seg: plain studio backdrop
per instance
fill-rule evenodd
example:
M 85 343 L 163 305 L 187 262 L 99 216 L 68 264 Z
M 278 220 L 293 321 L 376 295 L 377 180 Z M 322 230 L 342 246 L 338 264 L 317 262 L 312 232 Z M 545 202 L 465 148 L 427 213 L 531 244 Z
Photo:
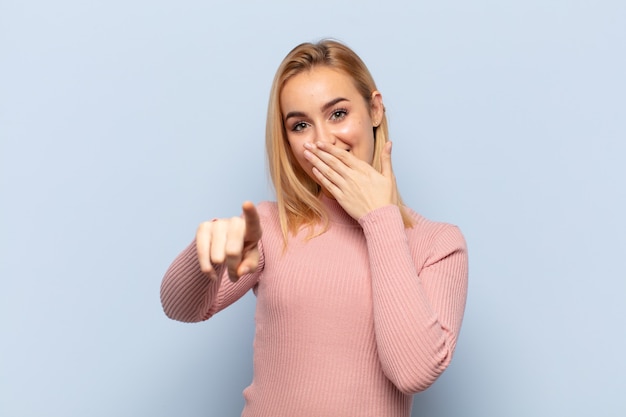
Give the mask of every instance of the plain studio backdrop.
M 166 319 L 159 302 L 160 280 L 172 260 L 193 238 L 198 223 L 213 217 L 239 215 L 241 202 L 274 199 L 264 163 L 264 125 L 270 82 L 281 59 L 298 43 L 332 36 L 346 42 L 366 61 L 383 94 L 390 121 L 394 167 L 404 199 L 415 210 L 432 219 L 458 224 L 467 238 L 470 256 L 470 287 L 465 319 L 454 361 L 433 387 L 415 397 L 413 416 L 450 417 L 625 416 L 626 288 L 626 3 L 620 0 L 435 1 L 272 2 L 180 1 L 44 1 L 0 0 L 0 415 L 65 417 L 134 416 L 171 417 L 239 416 L 243 405 L 242 390 L 250 383 L 255 299 L 252 293 L 207 323 L 183 324 Z

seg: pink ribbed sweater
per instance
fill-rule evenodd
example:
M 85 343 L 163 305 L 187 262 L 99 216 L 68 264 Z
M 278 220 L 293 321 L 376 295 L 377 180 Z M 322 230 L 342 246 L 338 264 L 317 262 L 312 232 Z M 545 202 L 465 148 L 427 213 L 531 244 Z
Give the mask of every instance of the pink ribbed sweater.
M 257 296 L 253 382 L 243 392 L 246 402 L 242 417 L 409 417 L 413 394 L 430 386 L 449 364 L 458 337 L 465 305 L 467 286 L 467 254 L 464 240 L 458 228 L 447 224 L 432 222 L 411 211 L 416 226 L 405 230 L 398 207 L 394 206 L 380 208 L 355 221 L 333 200 L 322 198 L 331 220 L 329 231 L 307 242 L 307 230 L 291 238 L 285 253 L 275 203 L 261 203 L 258 208 L 264 235 L 260 243 L 261 259 L 258 269 L 232 284 L 223 268 L 217 269 L 223 279 L 212 282 L 200 271 L 193 243 L 178 256 L 168 270 L 162 282 L 161 297 L 165 312 L 171 318 L 186 322 L 204 321 L 252 289 Z

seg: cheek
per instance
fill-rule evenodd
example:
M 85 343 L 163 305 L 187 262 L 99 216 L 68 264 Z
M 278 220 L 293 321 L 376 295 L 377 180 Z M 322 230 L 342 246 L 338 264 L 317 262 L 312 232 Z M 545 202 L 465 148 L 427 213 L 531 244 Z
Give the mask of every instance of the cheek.
M 368 124 L 361 121 L 361 122 L 353 124 L 349 126 L 345 126 L 342 130 L 341 136 L 344 142 L 351 147 L 354 154 L 361 159 L 371 164 L 374 153 L 374 135 L 372 127 Z
M 359 147 L 360 157 L 365 161 L 372 165 L 375 149 L 375 142 L 373 132 L 365 132 L 361 138 L 361 142 Z
M 373 139 L 373 131 L 371 125 L 364 120 L 354 120 L 342 126 L 337 132 L 340 137 L 344 137 L 346 142 L 352 146 L 367 146 Z
M 336 136 L 342 139 L 342 141 L 346 143 L 351 146 L 355 146 L 358 142 L 359 138 L 362 134 L 361 124 L 356 121 L 351 121 L 340 126 L 334 131 Z
M 365 153 L 363 160 L 367 162 L 367 163 L 371 165 L 373 164 L 374 150 L 374 146 L 370 146 Z
M 304 142 L 297 140 L 293 140 L 289 139 L 288 144 L 295 159 L 294 163 L 296 163 L 306 171 L 306 167 L 308 163 L 304 157 Z

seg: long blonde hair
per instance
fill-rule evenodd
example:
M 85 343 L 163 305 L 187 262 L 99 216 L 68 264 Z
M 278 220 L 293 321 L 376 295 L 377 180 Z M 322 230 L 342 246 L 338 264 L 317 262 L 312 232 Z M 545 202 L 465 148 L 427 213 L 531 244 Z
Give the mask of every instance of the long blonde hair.
M 266 128 L 266 148 L 270 175 L 275 189 L 280 223 L 285 243 L 290 233 L 294 234 L 304 225 L 311 228 L 310 238 L 324 232 L 328 226 L 328 217 L 319 199 L 321 188 L 299 165 L 288 143 L 281 110 L 280 95 L 286 82 L 294 76 L 318 66 L 324 66 L 339 70 L 351 77 L 356 87 L 369 106 L 371 102 L 372 93 L 377 90 L 374 80 L 366 66 L 356 53 L 346 46 L 334 40 L 323 40 L 317 43 L 303 43 L 294 48 L 284 59 L 277 70 L 270 92 Z M 380 157 L 385 144 L 388 140 L 388 122 L 384 113 L 381 122 L 374 130 L 374 153 L 372 165 L 376 170 L 381 171 Z M 405 227 L 410 227 L 414 224 L 404 210 L 400 199 L 399 203 Z M 314 233 L 314 227 L 320 224 L 324 227 L 318 233 Z

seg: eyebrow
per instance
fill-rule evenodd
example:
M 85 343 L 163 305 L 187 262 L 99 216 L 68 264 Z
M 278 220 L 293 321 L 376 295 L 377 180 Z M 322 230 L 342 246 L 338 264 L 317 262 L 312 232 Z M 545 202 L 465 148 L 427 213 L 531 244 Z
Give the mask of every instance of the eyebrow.
M 348 101 L 348 98 L 338 97 L 328 102 L 321 107 L 321 111 L 324 112 L 330 108 L 343 101 Z M 287 120 L 290 118 L 295 117 L 304 117 L 307 115 L 303 112 L 297 111 L 288 112 L 284 119 Z

